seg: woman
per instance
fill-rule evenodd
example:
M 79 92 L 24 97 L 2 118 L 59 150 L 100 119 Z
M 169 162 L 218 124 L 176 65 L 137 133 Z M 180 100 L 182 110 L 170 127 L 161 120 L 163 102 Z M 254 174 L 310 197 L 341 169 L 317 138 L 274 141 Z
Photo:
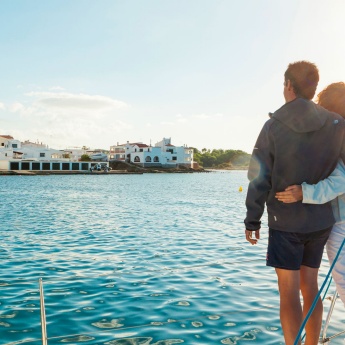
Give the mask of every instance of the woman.
M 283 192 L 276 193 L 276 197 L 281 201 L 285 203 L 290 203 L 302 200 L 303 203 L 316 204 L 322 204 L 331 201 L 334 215 L 336 220 L 326 246 L 330 264 L 332 264 L 345 237 L 345 165 L 343 161 L 339 161 L 337 166 L 330 176 L 326 179 L 321 181 L 314 185 L 309 185 L 304 183 L 300 186 L 298 185 L 290 186 Z M 345 83 L 340 82 L 331 84 L 318 94 L 317 99 L 317 103 L 328 110 L 337 113 L 345 119 Z M 332 274 L 339 295 L 345 307 L 345 248 L 344 246 L 333 269 Z

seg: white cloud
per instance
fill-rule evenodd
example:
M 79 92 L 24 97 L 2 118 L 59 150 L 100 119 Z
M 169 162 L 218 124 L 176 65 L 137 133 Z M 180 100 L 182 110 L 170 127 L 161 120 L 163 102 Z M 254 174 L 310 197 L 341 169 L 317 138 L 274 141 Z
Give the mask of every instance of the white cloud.
M 5 108 L 5 104 L 0 102 L 0 110 L 4 110 Z
M 216 118 L 220 118 L 224 116 L 225 115 L 221 113 L 207 114 L 203 113 L 201 114 L 197 114 L 193 115 L 194 118 L 201 119 L 207 119 Z
M 195 118 L 200 119 L 206 119 L 210 118 L 210 116 L 205 114 L 197 114 L 192 116 Z
M 63 110 L 70 109 L 86 111 L 90 111 L 112 109 L 118 109 L 128 107 L 127 103 L 113 99 L 109 97 L 97 95 L 77 94 L 68 93 L 64 92 L 30 92 L 25 95 L 36 98 L 36 105 L 48 109 L 58 109 Z
M 13 113 L 21 112 L 21 111 L 25 109 L 24 105 L 18 102 L 14 102 L 16 103 L 12 103 L 9 107 L 9 111 Z
M 164 121 L 159 123 L 162 125 L 167 125 L 165 126 L 170 125 L 174 125 L 174 122 L 172 122 Z
M 126 103 L 105 96 L 97 95 L 77 94 L 62 92 L 31 92 L 27 94 L 28 98 L 21 103 L 17 102 L 4 107 L 12 112 L 12 116 L 4 129 L 11 135 L 15 135 L 16 139 L 23 140 L 29 139 L 42 141 L 51 147 L 60 149 L 69 146 L 80 146 L 101 147 L 106 149 L 115 142 L 117 136 L 124 131 L 130 130 L 133 127 L 120 119 L 125 113 L 129 107 Z
M 62 87 L 58 86 L 54 86 L 49 89 L 52 91 L 63 91 L 66 90 Z
M 187 122 L 187 120 L 183 115 L 179 114 L 176 115 L 177 121 L 177 122 L 182 123 Z

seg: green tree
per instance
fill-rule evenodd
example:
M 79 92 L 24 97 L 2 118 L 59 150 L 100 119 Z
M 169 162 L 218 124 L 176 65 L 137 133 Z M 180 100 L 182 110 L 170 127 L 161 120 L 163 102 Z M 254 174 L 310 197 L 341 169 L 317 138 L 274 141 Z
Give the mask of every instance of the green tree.
M 231 150 L 215 149 L 211 150 L 204 148 L 200 151 L 194 148 L 194 161 L 198 162 L 202 166 L 205 168 L 210 167 L 221 168 L 234 167 L 238 166 L 245 167 L 249 165 L 249 161 L 251 156 L 247 153 L 243 151 L 239 150 Z
M 80 161 L 91 161 L 91 159 L 89 155 L 85 154 L 84 154 L 80 156 L 82 157 L 81 158 Z

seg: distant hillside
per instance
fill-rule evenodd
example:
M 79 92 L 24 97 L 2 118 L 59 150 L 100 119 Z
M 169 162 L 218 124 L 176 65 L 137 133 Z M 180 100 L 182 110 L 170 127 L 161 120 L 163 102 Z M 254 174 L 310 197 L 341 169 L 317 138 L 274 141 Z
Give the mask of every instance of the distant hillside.
M 243 151 L 239 150 L 228 150 L 218 149 L 210 150 L 205 148 L 200 151 L 194 147 L 194 161 L 198 162 L 201 167 L 208 168 L 229 169 L 244 168 L 248 168 L 251 155 Z

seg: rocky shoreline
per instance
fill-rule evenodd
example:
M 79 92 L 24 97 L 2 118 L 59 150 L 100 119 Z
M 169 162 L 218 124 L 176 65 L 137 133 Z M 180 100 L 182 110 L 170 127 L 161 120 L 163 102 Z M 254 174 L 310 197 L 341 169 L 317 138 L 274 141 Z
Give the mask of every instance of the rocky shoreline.
M 118 171 L 120 170 L 134 173 L 187 173 L 202 172 L 206 172 L 206 170 L 202 168 L 194 169 L 181 166 L 177 168 L 173 168 L 153 167 L 143 167 L 130 163 L 116 161 L 114 162 L 110 162 L 109 165 L 112 169 L 111 171 Z

